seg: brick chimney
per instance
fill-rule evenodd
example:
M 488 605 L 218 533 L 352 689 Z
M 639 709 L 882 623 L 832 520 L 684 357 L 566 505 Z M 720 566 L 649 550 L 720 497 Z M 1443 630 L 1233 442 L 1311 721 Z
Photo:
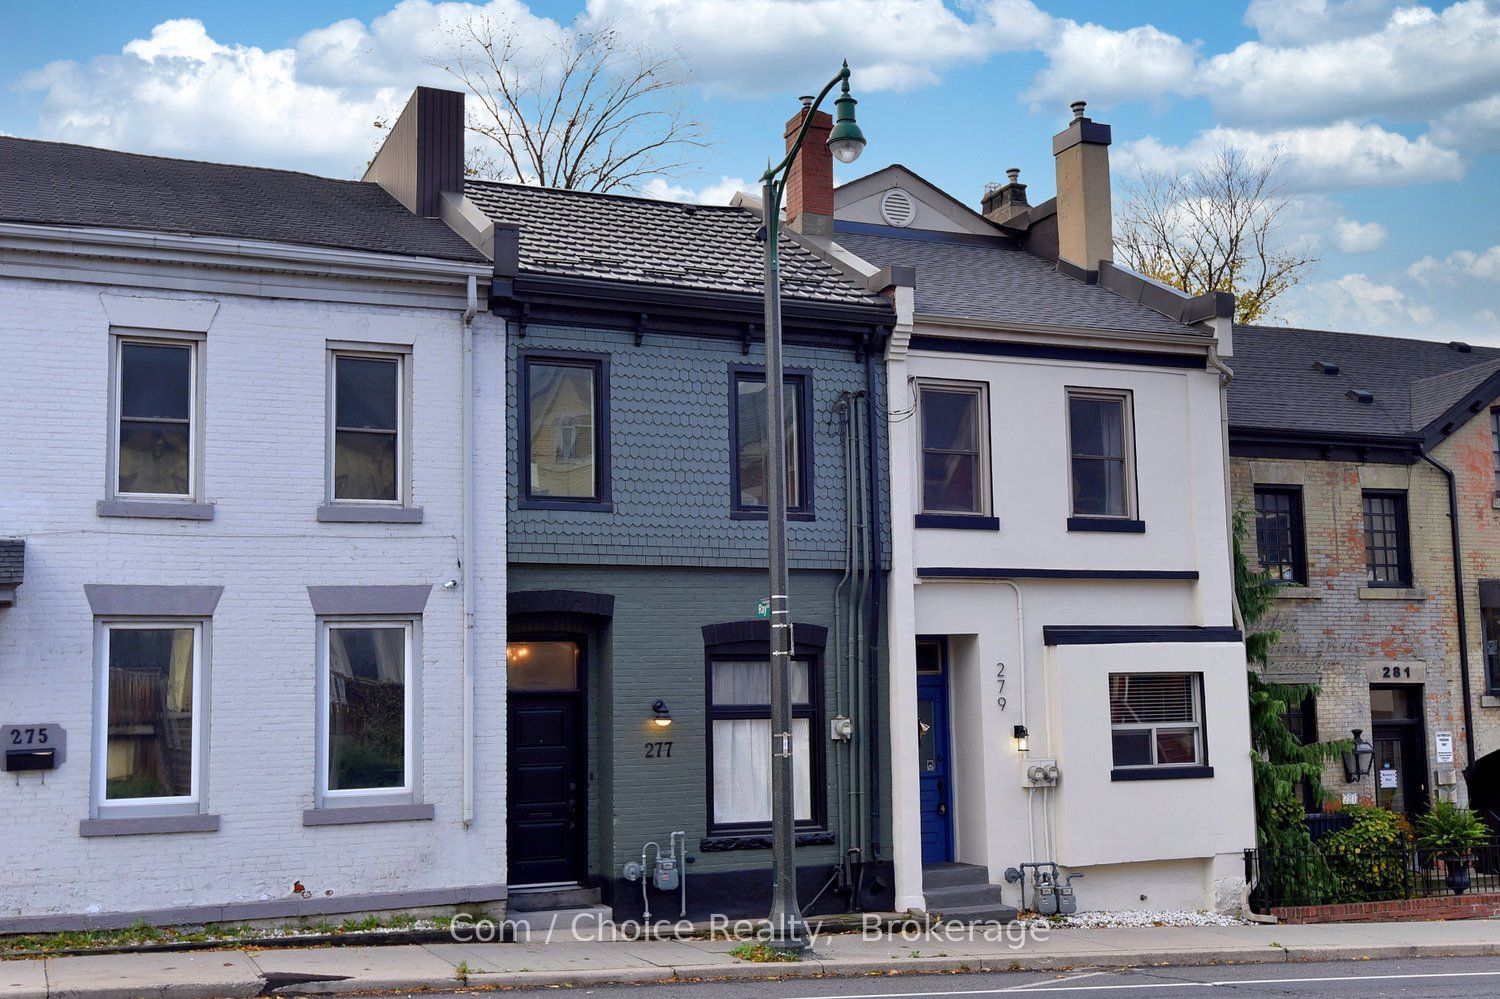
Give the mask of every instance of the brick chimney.
M 1096 271 L 1101 260 L 1112 261 L 1112 216 L 1108 150 L 1111 140 L 1111 128 L 1085 116 L 1086 102 L 1076 100 L 1071 106 L 1073 117 L 1068 126 L 1053 138 L 1056 174 L 1059 257 L 1086 271 Z
M 829 113 L 819 112 L 814 115 L 802 147 L 789 172 L 785 190 L 784 205 L 787 224 L 796 231 L 811 235 L 828 235 L 832 233 L 834 206 L 832 154 L 826 143 L 834 121 Z M 788 151 L 811 108 L 812 97 L 802 97 L 803 107 L 787 122 L 785 135 Z
M 464 95 L 458 92 L 418 86 L 389 132 L 385 141 L 368 167 L 363 180 L 378 184 L 415 214 L 427 217 L 439 217 L 443 192 L 462 195 L 464 176 Z
M 1007 181 L 1004 185 L 992 185 L 986 189 L 982 202 L 982 214 L 992 222 L 1003 223 L 1031 208 L 1026 198 L 1026 185 L 1019 183 L 1019 167 L 1006 169 Z

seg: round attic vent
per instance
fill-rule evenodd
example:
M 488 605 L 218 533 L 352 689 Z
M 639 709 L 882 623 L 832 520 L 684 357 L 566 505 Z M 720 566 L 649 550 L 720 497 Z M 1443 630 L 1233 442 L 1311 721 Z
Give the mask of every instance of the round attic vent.
M 881 214 L 887 224 L 897 227 L 906 227 L 915 219 L 915 204 L 913 198 L 902 189 L 895 188 L 885 192 L 880 202 Z

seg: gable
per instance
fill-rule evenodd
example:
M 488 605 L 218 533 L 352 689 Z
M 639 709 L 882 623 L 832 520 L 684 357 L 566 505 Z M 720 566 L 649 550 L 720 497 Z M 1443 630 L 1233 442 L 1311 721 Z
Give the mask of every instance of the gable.
M 899 227 L 904 229 L 994 236 L 999 232 L 998 228 L 973 210 L 902 166 L 895 165 L 835 188 L 835 217 L 840 221 Z M 905 194 L 914 210 L 910 222 L 903 226 L 891 219 L 901 217 L 883 212 L 883 202 L 892 190 Z

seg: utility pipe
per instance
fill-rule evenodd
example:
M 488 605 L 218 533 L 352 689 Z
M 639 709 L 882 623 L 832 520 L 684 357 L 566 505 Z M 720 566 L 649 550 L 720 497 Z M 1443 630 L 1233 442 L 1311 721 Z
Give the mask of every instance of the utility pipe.
M 474 632 L 475 606 L 473 576 L 474 526 L 473 469 L 473 320 L 478 311 L 477 278 L 471 274 L 467 281 L 467 304 L 462 323 L 462 398 L 461 409 L 462 485 L 462 520 L 461 565 L 463 618 L 462 681 L 463 776 L 462 825 L 467 829 L 474 820 L 474 774 L 475 770 L 474 723 Z
M 880 339 L 877 331 L 868 340 L 865 352 L 866 382 L 866 431 L 869 451 L 868 474 L 870 494 L 868 516 L 870 527 L 870 568 L 872 580 L 869 610 L 870 620 L 870 644 L 868 652 L 866 693 L 867 701 L 866 738 L 869 787 L 873 789 L 867 800 L 870 834 L 864 845 L 869 849 L 861 856 L 865 859 L 879 860 L 881 831 L 881 777 L 879 739 L 879 684 L 881 597 L 884 588 L 881 566 L 882 546 L 880 497 L 882 493 L 881 486 L 878 414 L 876 408 L 877 391 L 876 352 Z
M 1229 411 L 1227 393 L 1229 384 L 1235 376 L 1233 370 L 1224 363 L 1217 352 L 1217 344 L 1210 343 L 1208 351 L 1208 364 L 1219 374 L 1219 398 L 1221 414 L 1221 445 L 1224 485 L 1227 551 L 1230 569 L 1230 601 L 1233 624 L 1244 636 L 1245 624 L 1235 587 L 1234 572 L 1235 561 L 1234 556 L 1235 543 L 1234 510 L 1231 487 L 1231 474 L 1229 440 Z

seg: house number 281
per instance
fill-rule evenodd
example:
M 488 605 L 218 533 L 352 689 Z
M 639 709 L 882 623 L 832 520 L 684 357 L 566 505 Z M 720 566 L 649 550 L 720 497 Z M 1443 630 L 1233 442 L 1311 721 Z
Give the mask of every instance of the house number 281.
M 1387 665 L 1382 667 L 1382 678 L 1410 678 L 1413 674 L 1410 666 L 1391 666 Z
M 649 742 L 645 743 L 645 758 L 649 759 L 664 758 L 670 758 L 672 753 L 673 741 L 665 741 L 663 742 Z

